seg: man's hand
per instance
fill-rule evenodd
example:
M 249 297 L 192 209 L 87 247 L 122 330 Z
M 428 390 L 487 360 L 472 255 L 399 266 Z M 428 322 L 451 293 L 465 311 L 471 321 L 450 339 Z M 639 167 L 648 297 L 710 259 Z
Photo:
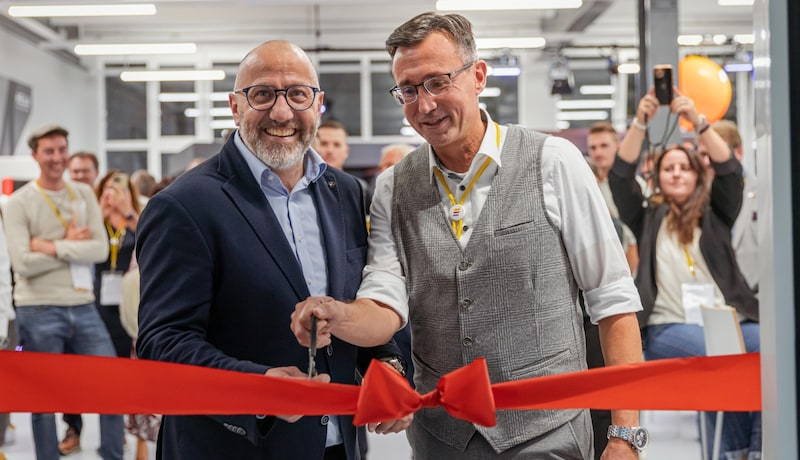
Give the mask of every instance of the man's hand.
M 367 424 L 367 428 L 369 432 L 380 434 L 398 433 L 406 429 L 411 423 L 413 419 L 413 413 L 399 419 Z
M 77 227 L 72 219 L 69 223 L 64 239 L 67 240 L 87 240 L 91 238 L 91 233 L 88 226 Z
M 265 372 L 265 375 L 273 377 L 292 378 L 304 380 L 308 380 L 308 375 L 294 366 L 287 366 L 285 367 L 277 367 L 271 368 Z M 275 415 L 279 418 L 290 423 L 294 423 L 304 416 L 302 415 Z M 330 382 L 330 376 L 327 374 L 319 374 L 311 378 L 311 380 L 326 383 Z
M 291 329 L 302 346 L 308 347 L 310 343 L 311 315 L 317 317 L 317 346 L 321 348 L 331 344 L 330 324 L 329 319 L 335 316 L 336 302 L 332 297 L 325 297 L 309 297 L 305 300 L 297 304 L 295 310 L 291 316 Z
M 639 454 L 636 450 L 632 448 L 631 444 L 622 439 L 616 438 L 610 438 L 606 448 L 600 458 L 602 460 L 639 460 Z

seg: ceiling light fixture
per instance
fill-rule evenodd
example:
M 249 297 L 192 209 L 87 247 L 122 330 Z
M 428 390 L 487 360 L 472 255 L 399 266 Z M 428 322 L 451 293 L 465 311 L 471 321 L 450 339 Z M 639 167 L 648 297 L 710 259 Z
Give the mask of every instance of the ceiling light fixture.
M 545 38 L 541 37 L 509 37 L 505 38 L 490 38 L 476 39 L 476 45 L 478 49 L 501 49 L 508 48 L 513 49 L 532 48 L 530 49 L 544 48 L 546 44 Z
M 608 95 L 615 94 L 616 90 L 615 86 L 609 85 L 583 85 L 579 87 L 579 92 L 584 95 Z
M 502 93 L 501 89 L 498 87 L 485 87 L 483 91 L 479 94 L 479 97 L 499 97 Z
M 610 109 L 616 106 L 616 101 L 609 99 L 568 99 L 566 100 L 561 100 L 556 102 L 556 107 L 561 110 L 570 109 Z
M 677 39 L 677 43 L 682 46 L 696 46 L 702 44 L 704 40 L 704 36 L 697 34 L 690 35 L 679 35 Z
M 74 52 L 78 55 L 130 55 L 153 54 L 191 54 L 196 53 L 197 47 L 195 43 L 155 43 L 143 44 L 80 44 L 74 46 Z
M 754 4 L 754 0 L 717 0 L 718 6 L 751 6 Z
M 556 115 L 557 120 L 564 121 L 594 120 L 604 120 L 608 119 L 609 115 L 608 111 L 597 110 L 599 111 L 580 111 L 562 112 L 558 112 Z
M 155 70 L 153 71 L 125 71 L 120 74 L 120 80 L 128 82 L 165 81 L 190 81 L 213 80 L 223 80 L 226 76 L 224 70 Z
M 624 63 L 617 66 L 618 73 L 623 74 L 638 74 L 640 71 L 640 65 L 637 63 Z
M 482 0 L 437 0 L 436 5 L 436 10 L 457 10 L 461 11 L 474 10 L 516 10 L 539 9 L 572 9 L 582 7 L 582 0 L 494 0 L 490 1 Z
M 170 92 L 166 93 L 159 93 L 158 98 L 159 102 L 196 102 L 200 101 L 200 93 L 195 93 Z M 215 92 L 210 94 L 210 101 L 223 101 L 228 102 L 228 92 Z
M 156 6 L 153 4 L 123 4 L 101 4 L 69 5 L 17 5 L 8 7 L 8 15 L 14 17 L 63 17 L 86 16 L 120 16 L 143 15 L 156 15 Z
M 754 44 L 755 40 L 754 34 L 734 34 L 733 37 L 733 41 L 740 44 Z
M 514 66 L 510 67 L 487 66 L 487 76 L 500 77 L 508 77 L 519 76 L 521 73 L 521 69 Z

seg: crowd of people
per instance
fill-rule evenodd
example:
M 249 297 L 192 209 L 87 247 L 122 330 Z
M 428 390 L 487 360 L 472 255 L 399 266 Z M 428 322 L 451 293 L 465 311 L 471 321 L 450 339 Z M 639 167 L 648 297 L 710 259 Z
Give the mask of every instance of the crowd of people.
M 477 102 L 487 82 L 488 66 L 478 56 L 471 22 L 457 14 L 422 13 L 400 25 L 386 40 L 395 86 L 389 92 L 424 142 L 418 146 L 396 143 L 383 148 L 374 179 L 368 180 L 343 172 L 349 153 L 346 126 L 334 120 L 321 121 L 324 92 L 311 59 L 294 43 L 276 39 L 254 47 L 240 62 L 229 102 L 237 126 L 216 156 L 196 160 L 183 174 L 158 181 L 145 171 L 108 170 L 101 178 L 96 156 L 83 150 L 69 155 L 68 131 L 60 125 L 46 125 L 31 132 L 28 143 L 41 174 L 17 190 L 3 207 L 0 231 L 0 346 L 35 351 L 148 359 L 296 379 L 357 385 L 372 360 L 381 361 L 423 394 L 435 389 L 442 376 L 484 357 L 493 383 L 657 359 L 705 355 L 703 328 L 697 312 L 702 306 L 731 306 L 739 315 L 747 351 L 759 351 L 756 248 L 755 177 L 743 172 L 741 139 L 731 122 L 709 123 L 679 91 L 668 107 L 661 106 L 651 90 L 640 101 L 632 124 L 621 139 L 612 125 L 601 123 L 589 129 L 587 156 L 566 139 L 496 122 Z M 522 458 L 637 459 L 649 436 L 634 409 L 591 413 L 588 409 L 497 411 L 497 426 L 485 427 L 454 418 L 441 408 L 424 408 L 406 417 L 355 427 L 347 415 L 130 415 L 100 415 L 101 458 L 122 460 L 125 430 L 136 437 L 136 460 L 148 459 L 147 444 L 158 440 L 158 458 L 236 458 L 359 459 L 367 456 L 365 429 L 379 434 L 406 431 L 415 458 Z M 63 414 L 68 429 L 59 442 L 54 414 L 31 414 L 37 459 L 53 460 L 81 449 L 82 415 Z M 730 413 L 724 418 L 721 458 L 760 459 L 760 413 Z M 648 122 L 663 108 L 695 125 L 694 145 L 648 146 Z M 311 342 L 319 348 L 309 361 Z M 0 415 L 0 430 L 9 421 Z

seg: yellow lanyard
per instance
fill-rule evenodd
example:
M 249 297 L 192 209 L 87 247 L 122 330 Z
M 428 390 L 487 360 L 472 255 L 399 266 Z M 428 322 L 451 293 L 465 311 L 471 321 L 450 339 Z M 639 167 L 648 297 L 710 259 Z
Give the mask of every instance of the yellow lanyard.
M 115 233 L 110 224 L 111 223 L 106 222 L 106 226 L 109 238 L 110 250 L 110 265 L 112 271 L 116 270 L 119 250 L 122 243 L 122 239 L 126 232 L 124 227 L 119 229 Z
M 694 277 L 696 276 L 695 271 L 695 266 L 686 246 L 683 247 L 683 248 L 685 256 L 686 257 L 689 270 L 690 274 Z
M 37 180 L 35 183 L 40 193 L 56 216 L 61 222 L 65 229 L 69 228 L 68 227 L 68 222 L 64 218 L 58 208 L 50 198 L 45 192 Z M 67 190 L 70 197 L 70 201 L 73 202 L 75 201 L 76 197 L 73 191 L 67 182 L 64 182 L 65 187 Z
M 490 163 L 492 159 L 488 156 L 462 194 L 461 199 L 457 202 L 452 192 L 446 182 L 441 171 L 438 167 L 434 171 L 437 178 L 443 187 L 447 194 L 452 206 L 451 205 L 449 216 L 451 220 L 452 229 L 455 234 L 457 239 L 460 239 L 463 229 L 463 219 L 465 212 L 464 203 L 472 188 L 481 176 Z M 501 134 L 499 125 L 495 121 L 496 135 L 496 144 L 499 149 L 501 138 Z

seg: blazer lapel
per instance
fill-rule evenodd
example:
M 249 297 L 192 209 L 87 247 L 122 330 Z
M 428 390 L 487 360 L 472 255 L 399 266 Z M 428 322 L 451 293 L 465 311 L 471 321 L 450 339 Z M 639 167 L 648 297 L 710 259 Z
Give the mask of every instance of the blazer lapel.
M 328 294 L 337 299 L 341 299 L 344 288 L 344 270 L 346 266 L 346 252 L 344 213 L 342 206 L 339 184 L 333 173 L 326 171 L 321 178 L 312 185 L 312 192 L 315 202 L 325 246 L 328 277 Z
M 302 271 L 295 255 L 285 237 L 284 233 L 267 200 L 242 157 L 231 140 L 225 147 L 220 155 L 220 173 L 229 178 L 222 186 L 223 192 L 230 197 L 233 207 L 239 211 L 246 220 L 268 254 L 287 279 L 298 298 L 305 299 L 309 294 Z

